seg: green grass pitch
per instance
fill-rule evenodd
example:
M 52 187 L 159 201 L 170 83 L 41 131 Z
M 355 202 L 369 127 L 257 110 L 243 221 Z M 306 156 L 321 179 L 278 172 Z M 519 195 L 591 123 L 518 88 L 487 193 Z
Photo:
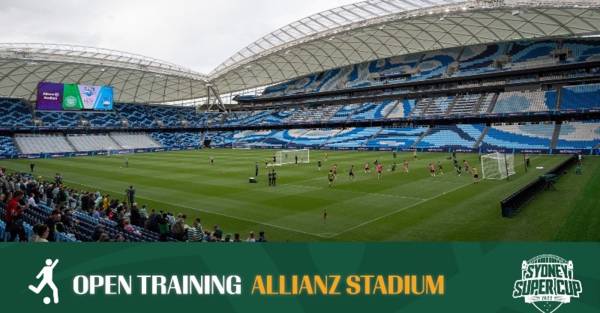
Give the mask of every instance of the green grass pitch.
M 556 191 L 548 191 L 539 195 L 514 218 L 506 220 L 500 216 L 499 201 L 562 161 L 565 156 L 532 156 L 532 169 L 525 173 L 520 154 L 515 157 L 517 174 L 508 181 L 484 181 L 475 185 L 470 175 L 456 176 L 445 153 L 421 153 L 415 162 L 412 153 L 398 153 L 396 173 L 388 172 L 393 159 L 391 152 L 356 152 L 310 151 L 311 164 L 278 166 L 278 187 L 267 187 L 265 160 L 275 154 L 274 150 L 258 150 L 204 149 L 206 150 L 127 155 L 130 167 L 124 168 L 124 156 L 94 157 L 36 160 L 36 175 L 51 177 L 59 171 L 71 187 L 109 193 L 114 197 L 123 198 L 125 188 L 131 184 L 137 188 L 137 202 L 155 209 L 187 214 L 189 225 L 195 217 L 200 217 L 205 228 L 220 225 L 226 233 L 239 232 L 244 239 L 248 232 L 265 230 L 269 241 L 489 241 L 521 240 L 534 241 L 600 241 L 600 159 L 588 158 L 584 161 L 584 173 L 580 176 L 570 172 L 559 181 Z M 362 169 L 365 162 L 373 163 L 376 159 L 384 163 L 386 170 L 381 181 L 374 172 L 365 175 Z M 29 160 L 0 160 L 0 166 L 19 171 L 29 171 Z M 446 172 L 444 176 L 429 177 L 427 163 L 441 161 Z M 327 171 L 334 164 L 338 164 L 338 177 L 334 187 L 328 187 Z M 480 167 L 477 154 L 458 154 L 458 159 Z M 255 161 L 260 163 L 259 184 L 248 184 L 248 178 L 254 175 Z M 410 159 L 410 174 L 401 173 L 403 159 Z M 349 180 L 348 170 L 353 163 L 357 177 L 354 182 Z M 323 160 L 323 170 L 317 171 L 317 160 Z M 327 220 L 322 219 L 325 208 L 329 214 Z M 214 157 L 215 165 L 209 165 L 209 157 Z

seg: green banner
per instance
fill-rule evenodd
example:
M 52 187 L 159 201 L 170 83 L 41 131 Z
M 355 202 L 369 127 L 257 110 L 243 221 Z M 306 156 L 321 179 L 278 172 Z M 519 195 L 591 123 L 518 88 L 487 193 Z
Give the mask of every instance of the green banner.
M 25 312 L 169 312 L 173 311 L 260 312 L 522 312 L 572 312 L 585 313 L 600 312 L 600 243 L 538 243 L 429 244 L 417 243 L 362 244 L 207 244 L 0 244 L 0 265 L 3 271 L 0 293 L 4 309 Z
M 63 110 L 83 110 L 83 102 L 77 84 L 64 84 L 63 101 Z

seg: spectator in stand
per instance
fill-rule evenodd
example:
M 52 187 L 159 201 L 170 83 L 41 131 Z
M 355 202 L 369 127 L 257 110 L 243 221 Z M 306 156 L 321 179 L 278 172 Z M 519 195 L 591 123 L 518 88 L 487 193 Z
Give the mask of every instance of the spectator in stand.
M 171 233 L 177 240 L 181 241 L 185 241 L 186 239 L 185 215 L 179 214 L 177 219 L 171 228 Z
M 158 221 L 158 226 L 160 237 L 160 241 L 167 241 L 167 240 L 169 233 L 170 228 L 169 225 L 167 218 L 167 214 L 163 213 Z
M 47 225 L 43 224 L 39 224 L 33 227 L 34 236 L 33 234 L 32 238 L 32 242 L 43 242 L 47 243 L 48 241 L 47 239 L 49 235 L 49 229 Z
M 249 236 L 246 240 L 246 242 L 250 242 L 252 243 L 256 242 L 256 240 L 254 232 L 251 231 L 249 234 Z
M 30 197 L 28 198 L 27 203 L 29 208 L 33 208 L 37 209 L 38 207 L 38 205 L 36 201 L 36 197 L 34 193 L 32 193 L 34 192 L 30 193 Z
M 257 241 L 258 242 L 267 242 L 265 235 L 265 232 L 264 231 L 260 231 L 259 233 L 259 237 Z
M 101 235 L 105 235 L 105 230 L 104 226 L 100 225 L 98 225 L 95 229 L 91 237 L 93 241 L 100 241 L 100 238 L 103 236 Z
M 56 209 L 52 211 L 50 215 L 47 219 L 45 223 L 48 226 L 49 230 L 49 236 L 46 238 L 50 241 L 56 241 L 56 239 L 55 234 L 57 230 L 56 226 L 61 220 L 61 211 Z
M 24 242 L 28 241 L 23 224 L 23 213 L 27 206 L 23 203 L 23 192 L 19 190 L 14 193 L 14 195 L 8 203 L 6 207 L 5 217 L 6 227 L 7 232 L 8 230 L 9 236 L 8 241 L 15 241 L 18 234 L 19 237 L 19 241 Z
M 223 236 L 223 232 L 218 225 L 215 225 L 214 227 L 213 236 L 217 241 L 221 241 Z
M 133 203 L 133 204 L 130 211 L 130 218 L 131 224 L 139 227 L 143 227 L 144 223 L 144 219 L 142 216 L 140 211 L 137 206 L 137 203 Z
M 187 237 L 189 242 L 199 242 L 203 240 L 203 232 L 200 218 L 196 218 L 192 226 L 187 229 Z
M 60 173 L 56 173 L 55 178 L 55 184 L 58 185 L 62 185 L 62 177 Z

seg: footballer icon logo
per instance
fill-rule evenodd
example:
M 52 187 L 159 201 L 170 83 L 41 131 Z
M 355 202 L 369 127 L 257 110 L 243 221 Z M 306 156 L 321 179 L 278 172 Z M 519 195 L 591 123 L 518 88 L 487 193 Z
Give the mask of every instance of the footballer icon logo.
M 578 298 L 582 292 L 582 283 L 574 278 L 574 266 L 572 261 L 568 261 L 556 255 L 541 255 L 524 262 L 523 260 L 521 269 L 522 273 L 521 279 L 515 282 L 513 292 L 513 298 L 518 299 L 523 298 L 525 303 L 531 304 L 542 313 L 552 313 L 556 311 L 564 304 L 570 303 L 572 298 Z
M 59 304 L 59 298 L 58 289 L 53 280 L 53 272 L 55 268 L 59 261 L 58 259 L 53 260 L 49 259 L 46 259 L 45 264 L 37 275 L 35 279 L 42 279 L 37 286 L 29 285 L 28 287 L 33 293 L 38 294 L 47 286 L 49 287 L 52 292 L 52 299 L 47 296 L 43 298 L 43 303 L 47 305 L 51 303 L 51 300 L 55 304 Z

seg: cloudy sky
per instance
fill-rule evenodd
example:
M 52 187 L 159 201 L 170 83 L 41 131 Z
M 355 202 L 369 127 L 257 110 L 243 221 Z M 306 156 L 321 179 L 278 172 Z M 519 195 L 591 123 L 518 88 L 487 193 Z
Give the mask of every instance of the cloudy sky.
M 356 2 L 357 0 L 164 0 L 104 0 L 100 1 L 54 0 L 0 0 L 0 42 L 33 42 L 77 44 L 112 49 L 141 54 L 176 63 L 204 73 L 208 73 L 227 58 L 242 48 L 268 33 L 291 22 L 321 11 Z

